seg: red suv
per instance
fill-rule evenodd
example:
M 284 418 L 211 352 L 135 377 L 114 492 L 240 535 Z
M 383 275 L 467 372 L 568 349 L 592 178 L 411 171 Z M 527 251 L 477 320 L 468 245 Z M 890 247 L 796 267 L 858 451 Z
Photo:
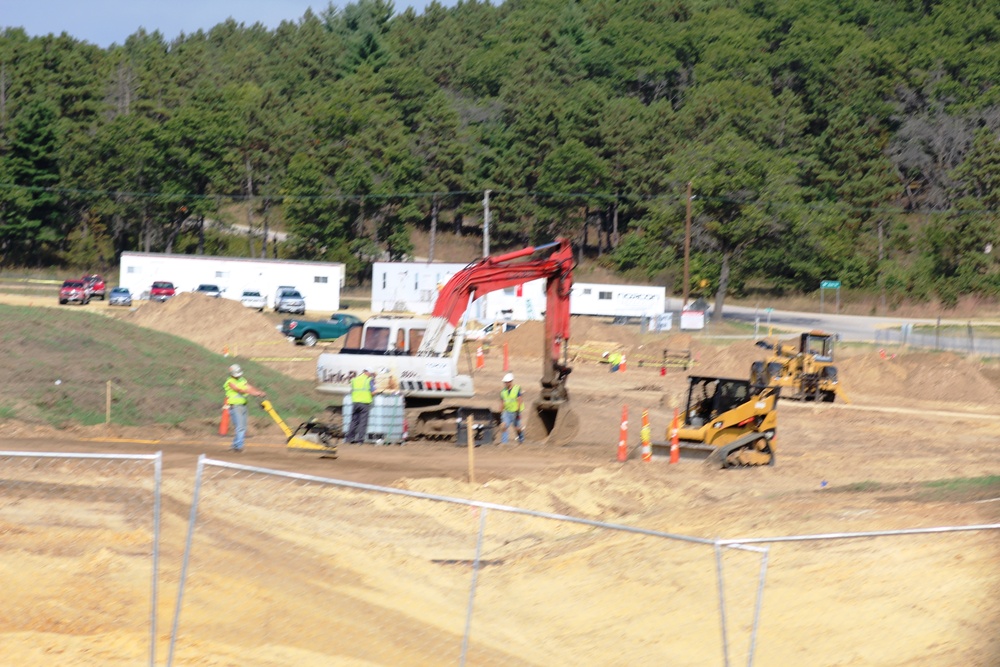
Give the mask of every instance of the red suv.
M 81 279 L 89 289 L 91 297 L 95 297 L 99 298 L 103 301 L 105 299 L 106 291 L 105 281 L 102 276 L 95 274 L 90 274 L 88 275 L 84 275 Z
M 175 295 L 175 289 L 173 283 L 166 281 L 154 281 L 150 291 L 150 299 L 154 301 L 165 301 Z
M 71 280 L 64 281 L 59 294 L 59 304 L 65 304 L 72 302 L 76 302 L 82 305 L 87 304 L 90 299 L 90 293 L 85 284 L 82 280 Z

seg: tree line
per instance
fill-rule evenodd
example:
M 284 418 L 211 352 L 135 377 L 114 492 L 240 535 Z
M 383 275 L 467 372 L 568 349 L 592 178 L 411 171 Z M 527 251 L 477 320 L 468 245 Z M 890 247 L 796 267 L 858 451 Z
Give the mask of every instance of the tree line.
M 398 12 L 387 0 L 364 0 L 283 23 L 274 29 L 228 21 L 208 30 L 170 38 L 141 30 L 105 50 L 67 35 L 31 37 L 11 26 L 0 32 L 0 265 L 111 265 L 127 250 L 301 258 L 345 262 L 354 277 L 363 277 L 371 261 L 412 255 L 411 230 L 481 233 L 484 191 L 489 190 L 491 244 L 502 249 L 569 236 L 582 257 L 681 293 L 684 241 L 690 240 L 690 281 L 714 291 L 717 299 L 763 286 L 776 290 L 813 292 L 824 278 L 895 300 L 936 298 L 949 305 L 966 293 L 1000 297 L 1000 222 L 1000 5 L 976 0 L 673 0 L 511 0 L 495 5 L 474 0 Z

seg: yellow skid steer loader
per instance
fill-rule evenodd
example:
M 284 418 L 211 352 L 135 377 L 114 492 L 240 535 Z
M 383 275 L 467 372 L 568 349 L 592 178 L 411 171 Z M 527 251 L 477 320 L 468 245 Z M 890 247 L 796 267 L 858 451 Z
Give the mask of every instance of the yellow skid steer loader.
M 746 380 L 701 376 L 690 376 L 687 400 L 676 435 L 680 459 L 700 459 L 723 468 L 775 465 L 775 438 L 777 422 L 776 406 L 781 388 L 755 385 Z M 651 442 L 653 458 L 669 457 L 674 434 L 668 429 L 668 440 Z

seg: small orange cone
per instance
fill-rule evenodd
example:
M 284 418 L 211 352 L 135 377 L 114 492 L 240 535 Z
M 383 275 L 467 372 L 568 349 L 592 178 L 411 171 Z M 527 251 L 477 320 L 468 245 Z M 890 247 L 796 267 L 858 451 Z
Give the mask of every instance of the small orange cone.
M 640 431 L 642 447 L 642 462 L 651 462 L 652 458 L 651 453 L 651 434 L 648 416 L 648 410 L 643 410 L 642 419 L 642 426 Z
M 679 429 L 679 413 L 676 408 L 671 427 L 670 448 L 670 463 L 673 464 L 679 462 L 679 437 L 678 433 Z
M 625 462 L 628 458 L 627 435 L 628 426 L 627 423 L 627 406 L 623 406 L 620 430 L 620 436 L 617 453 L 617 460 L 620 462 Z
M 477 347 L 476 356 L 476 370 L 484 368 L 485 364 L 483 349 L 481 345 Z
M 503 348 L 503 370 L 505 373 L 510 371 L 509 358 L 509 352 L 508 343 L 504 341 Z
M 228 406 L 224 405 L 222 411 L 219 427 L 219 435 L 225 436 L 228 432 L 230 421 L 230 416 Z
M 626 372 L 626 359 L 625 355 L 622 355 L 619 371 L 623 373 Z

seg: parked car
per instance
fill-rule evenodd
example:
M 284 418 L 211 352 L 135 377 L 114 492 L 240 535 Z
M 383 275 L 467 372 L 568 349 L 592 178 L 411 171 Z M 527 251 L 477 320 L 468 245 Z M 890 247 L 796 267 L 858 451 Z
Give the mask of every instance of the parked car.
M 109 306 L 132 306 L 132 295 L 128 288 L 120 286 L 113 287 L 108 296 L 108 302 Z
M 70 302 L 75 302 L 84 305 L 90 302 L 90 293 L 85 284 L 82 280 L 69 279 L 71 280 L 65 280 L 60 289 L 59 296 L 59 304 L 66 304 Z
M 468 331 L 465 336 L 466 340 L 473 341 L 479 341 L 490 338 L 494 335 L 514 330 L 518 325 L 511 322 L 496 322 L 481 328 Z
M 217 285 L 209 284 L 201 284 L 196 288 L 195 292 L 207 296 L 217 298 L 221 297 L 222 291 Z
M 305 302 L 303 297 L 296 289 L 287 287 L 280 287 L 277 291 L 274 304 L 274 312 L 284 312 L 296 314 L 305 314 Z
M 288 337 L 298 344 L 313 346 L 320 340 L 333 340 L 342 336 L 353 326 L 359 326 L 363 324 L 362 320 L 353 315 L 338 313 L 334 313 L 327 321 L 310 321 L 291 319 L 287 319 L 283 321 L 281 330 L 282 334 Z
M 243 306 L 262 312 L 266 307 L 267 303 L 266 298 L 259 291 L 253 290 L 244 290 L 241 295 L 240 300 Z
M 163 302 L 174 296 L 176 292 L 173 283 L 166 281 L 154 281 L 150 291 L 150 300 Z
M 95 274 L 88 274 L 81 278 L 90 293 L 91 297 L 97 297 L 104 301 L 106 293 L 106 286 L 104 278 L 102 276 Z

